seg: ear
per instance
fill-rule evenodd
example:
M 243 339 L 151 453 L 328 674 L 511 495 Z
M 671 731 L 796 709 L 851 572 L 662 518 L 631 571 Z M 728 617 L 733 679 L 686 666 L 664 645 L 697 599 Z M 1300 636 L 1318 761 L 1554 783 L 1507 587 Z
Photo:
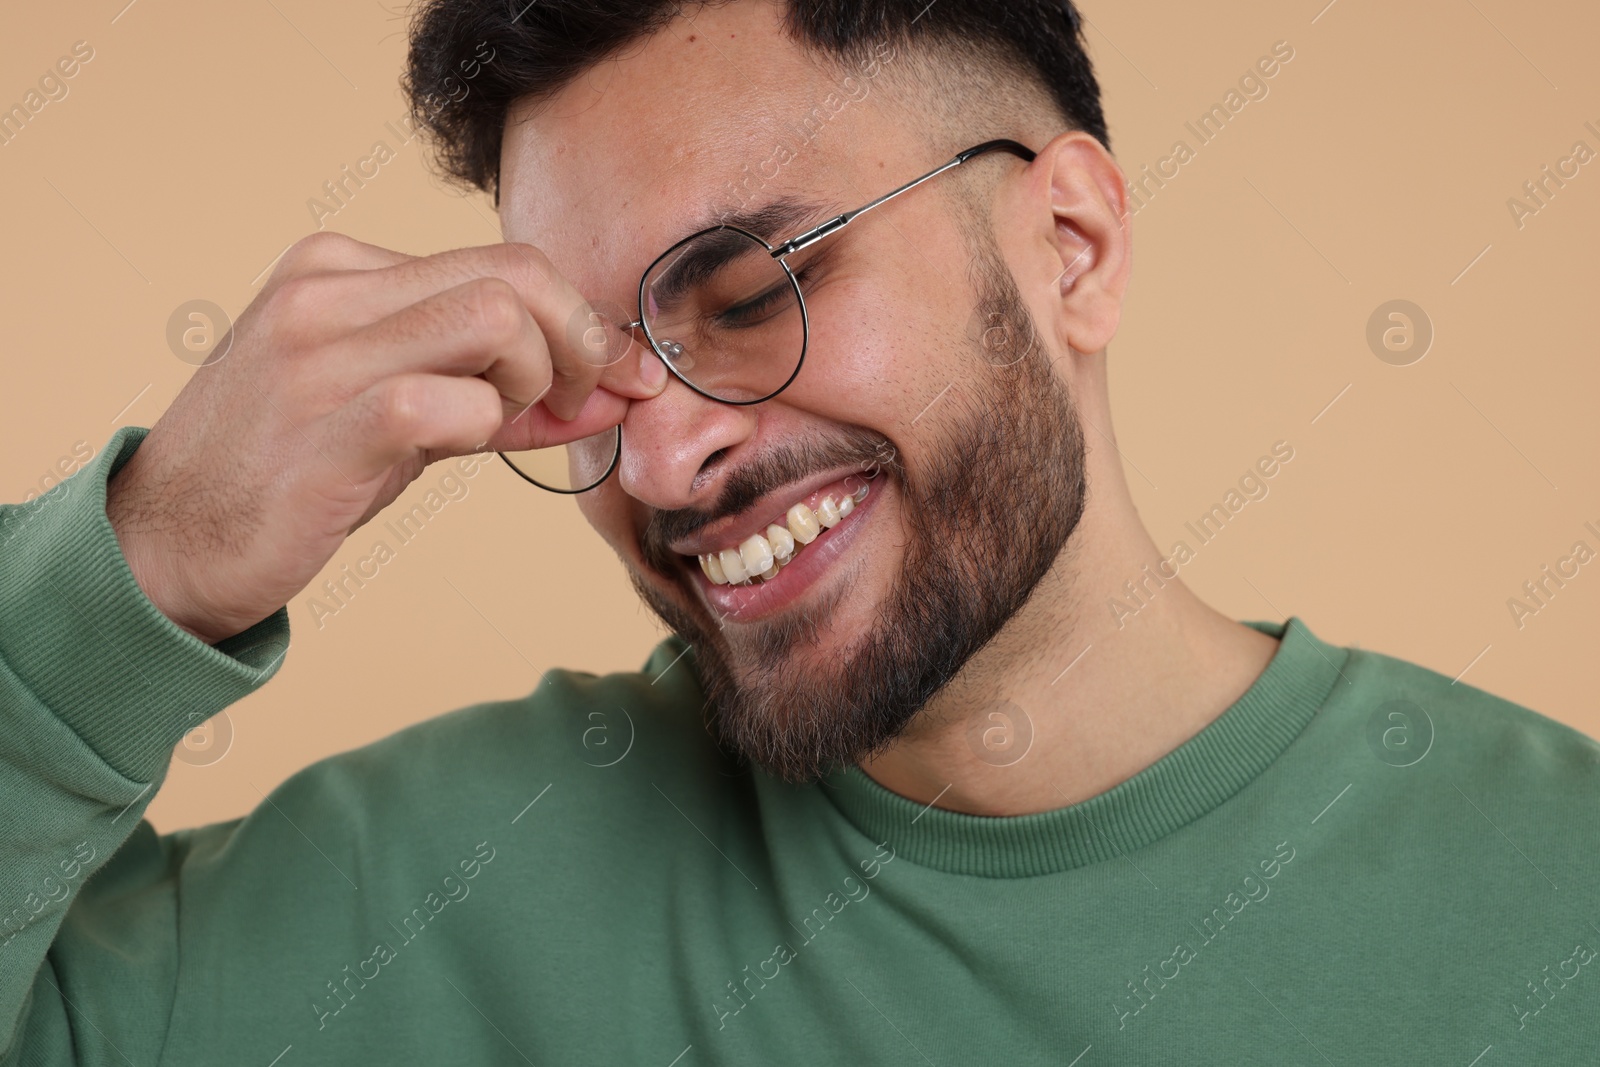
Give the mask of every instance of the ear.
M 1030 228 L 1045 244 L 1036 268 L 1051 273 L 1038 279 L 1043 284 L 1039 299 L 1048 303 L 1048 321 L 1059 343 L 1081 353 L 1092 354 L 1105 350 L 1117 331 L 1131 268 L 1131 225 L 1123 171 L 1093 136 L 1076 130 L 1057 137 L 1042 151 L 1030 171 L 1029 212 L 1035 221 Z

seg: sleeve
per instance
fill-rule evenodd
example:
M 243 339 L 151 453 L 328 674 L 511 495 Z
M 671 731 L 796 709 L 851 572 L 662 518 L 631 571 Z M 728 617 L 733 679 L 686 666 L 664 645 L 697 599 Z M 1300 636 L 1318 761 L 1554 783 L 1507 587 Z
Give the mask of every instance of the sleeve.
M 147 431 L 132 426 L 118 431 L 97 459 L 49 492 L 20 506 L 0 505 L 0 1063 L 154 1063 L 159 1057 L 174 994 L 177 965 L 175 872 L 183 862 L 187 835 L 158 836 L 141 817 L 165 775 L 172 750 L 185 733 L 264 684 L 278 668 L 290 643 L 286 608 L 229 641 L 210 647 L 173 624 L 144 596 L 124 558 L 105 511 L 106 481 L 133 454 Z

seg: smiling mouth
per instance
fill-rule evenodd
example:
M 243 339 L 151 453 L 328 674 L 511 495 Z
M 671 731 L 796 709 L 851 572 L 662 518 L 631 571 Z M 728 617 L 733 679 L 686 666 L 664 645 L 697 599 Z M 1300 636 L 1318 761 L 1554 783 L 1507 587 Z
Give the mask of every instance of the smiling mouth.
M 785 515 L 769 524 L 764 534 L 755 534 L 737 545 L 698 556 L 699 567 L 714 586 L 748 586 L 771 581 L 825 532 L 845 522 L 868 497 L 871 487 L 864 483 L 852 492 L 840 490 L 818 494 L 813 504 L 802 500 L 793 505 Z

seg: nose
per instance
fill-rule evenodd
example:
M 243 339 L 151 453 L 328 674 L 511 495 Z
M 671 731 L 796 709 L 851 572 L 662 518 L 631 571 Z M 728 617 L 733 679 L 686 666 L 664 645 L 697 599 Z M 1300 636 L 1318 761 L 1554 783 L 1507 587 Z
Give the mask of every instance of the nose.
M 753 438 L 759 421 L 755 408 L 722 404 L 703 397 L 674 377 L 663 392 L 651 400 L 632 403 L 623 423 L 623 450 L 616 477 L 625 494 L 655 509 L 670 510 L 704 504 L 714 490 L 717 470 L 725 456 Z

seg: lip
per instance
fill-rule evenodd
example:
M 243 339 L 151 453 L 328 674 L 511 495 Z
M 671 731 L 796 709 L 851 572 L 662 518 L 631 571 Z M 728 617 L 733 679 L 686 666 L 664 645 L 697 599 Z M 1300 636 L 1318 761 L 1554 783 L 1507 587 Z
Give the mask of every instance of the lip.
M 859 470 L 853 468 L 829 473 L 784 489 L 771 492 L 738 516 L 718 521 L 700 531 L 695 537 L 671 544 L 671 551 L 690 558 L 737 547 L 753 535 L 762 534 L 773 524 L 783 525 L 789 508 L 804 501 L 815 510 L 816 502 L 812 500 L 827 489 L 855 479 L 864 484 L 872 484 Z
M 810 590 L 851 546 L 868 523 L 887 486 L 878 483 L 846 521 L 832 529 L 825 529 L 816 541 L 806 547 L 770 582 L 745 586 L 715 585 L 690 561 L 686 567 L 702 596 L 716 614 L 728 622 L 751 623 L 781 612 Z

